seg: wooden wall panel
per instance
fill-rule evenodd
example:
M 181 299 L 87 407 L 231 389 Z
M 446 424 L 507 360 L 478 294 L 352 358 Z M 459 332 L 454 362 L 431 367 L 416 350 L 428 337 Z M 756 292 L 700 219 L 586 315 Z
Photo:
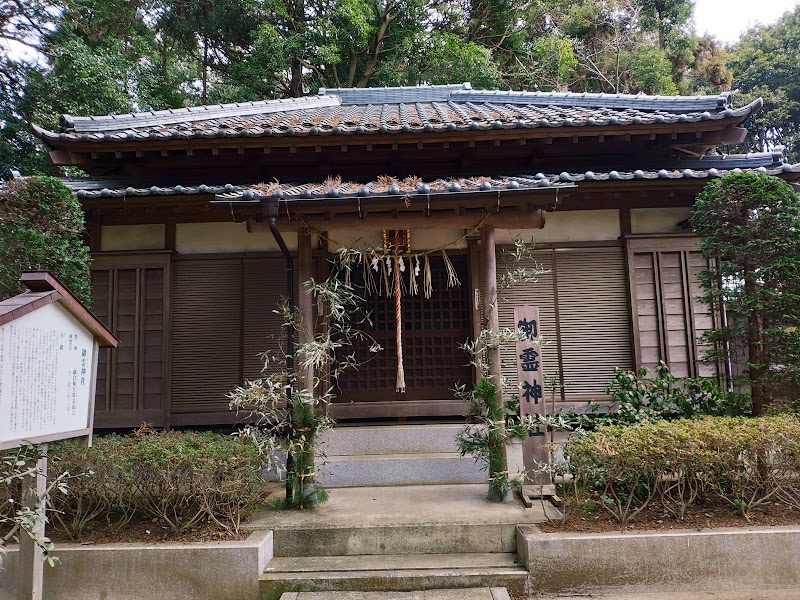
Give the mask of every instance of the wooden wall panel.
M 164 253 L 138 255 L 125 253 L 96 256 L 92 266 L 93 313 L 119 337 L 120 343 L 116 349 L 101 349 L 98 366 L 95 419 L 95 427 L 135 427 L 145 422 L 157 426 L 166 425 L 164 418 L 167 404 L 165 349 L 167 344 L 169 293 L 168 279 L 170 256 Z
M 701 300 L 702 291 L 697 275 L 707 267 L 707 262 L 697 248 L 697 239 L 690 236 L 655 237 L 637 236 L 628 240 L 628 259 L 631 266 L 631 297 L 633 318 L 636 324 L 635 343 L 637 363 L 652 371 L 662 360 L 668 365 L 672 373 L 679 377 L 717 376 L 717 366 L 704 361 L 703 357 L 707 347 L 702 341 L 702 334 L 714 327 L 714 315 Z
M 113 328 L 111 320 L 111 270 L 105 269 L 101 270 L 92 270 L 91 274 L 92 294 L 92 313 L 109 328 Z M 96 412 L 106 412 L 110 410 L 110 375 L 111 363 L 110 358 L 111 348 L 100 348 L 98 360 L 95 407 Z

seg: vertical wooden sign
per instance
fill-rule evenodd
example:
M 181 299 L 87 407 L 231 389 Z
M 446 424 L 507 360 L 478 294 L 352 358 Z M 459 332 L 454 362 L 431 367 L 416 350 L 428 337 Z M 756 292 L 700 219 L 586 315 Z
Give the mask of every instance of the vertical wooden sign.
M 545 417 L 546 413 L 543 390 L 543 368 L 541 356 L 541 344 L 538 307 L 522 306 L 514 308 L 514 321 L 518 330 L 525 336 L 516 345 L 516 359 L 519 387 L 520 411 L 521 416 L 539 414 Z M 523 442 L 523 465 L 530 482 L 537 484 L 549 483 L 549 478 L 535 475 L 539 465 L 549 461 L 549 453 L 545 447 L 546 437 L 544 428 L 539 428 L 529 434 L 528 438 Z

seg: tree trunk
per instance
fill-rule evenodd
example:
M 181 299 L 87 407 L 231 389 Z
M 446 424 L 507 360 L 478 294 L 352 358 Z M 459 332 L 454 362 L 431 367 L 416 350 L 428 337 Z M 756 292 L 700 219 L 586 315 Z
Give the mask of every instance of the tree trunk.
M 291 76 L 289 90 L 290 97 L 298 98 L 303 96 L 302 64 L 299 58 L 293 58 L 291 65 Z
M 749 377 L 750 381 L 753 407 L 753 416 L 759 416 L 763 414 L 765 399 L 762 379 L 764 372 L 764 355 L 761 345 L 761 316 L 754 310 L 748 317 L 748 326 L 747 337 L 749 360 Z M 754 274 L 748 264 L 745 265 L 744 282 L 746 296 L 752 301 L 756 299 L 758 285 Z
M 369 58 L 363 75 L 358 83 L 357 87 L 362 88 L 366 87 L 375 71 L 380 52 L 389 26 L 394 17 L 388 10 L 382 17 L 376 36 L 375 44 L 372 52 Z
M 206 37 L 203 35 L 203 48 L 202 71 L 202 87 L 201 104 L 205 106 L 208 102 L 208 46 Z

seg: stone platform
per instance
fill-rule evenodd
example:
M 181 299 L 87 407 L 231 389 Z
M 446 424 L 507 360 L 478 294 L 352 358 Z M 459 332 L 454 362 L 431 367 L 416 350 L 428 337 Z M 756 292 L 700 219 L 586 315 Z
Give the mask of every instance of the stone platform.
M 244 527 L 251 529 L 272 529 L 306 527 L 310 526 L 325 527 L 435 525 L 535 524 L 548 521 L 542 506 L 525 509 L 517 499 L 502 503 L 490 502 L 486 499 L 488 489 L 486 484 L 463 484 L 459 485 L 439 485 L 336 488 L 328 490 L 330 498 L 327 502 L 311 510 L 299 511 L 282 511 L 271 510 L 256 514 Z M 550 517 L 557 517 L 551 506 L 546 504 Z
M 511 600 L 506 588 L 471 588 L 466 589 L 431 590 L 425 591 L 401 592 L 290 592 L 282 594 L 280 600 Z
M 486 484 L 467 484 L 331 489 L 328 503 L 307 511 L 268 511 L 256 516 L 247 525 L 248 529 L 272 529 L 274 537 L 274 557 L 261 576 L 261 600 L 278 600 L 282 594 L 298 593 L 298 600 L 322 598 L 362 599 L 362 596 L 335 596 L 342 593 L 392 592 L 410 600 L 448 599 L 452 596 L 421 595 L 450 590 L 505 588 L 517 597 L 524 593 L 528 574 L 517 555 L 517 527 L 521 524 L 534 524 L 547 520 L 542 507 L 524 508 L 519 499 L 497 504 L 486 500 Z M 472 600 L 472 596 L 456 595 L 457 600 Z M 322 596 L 305 596 L 316 591 Z

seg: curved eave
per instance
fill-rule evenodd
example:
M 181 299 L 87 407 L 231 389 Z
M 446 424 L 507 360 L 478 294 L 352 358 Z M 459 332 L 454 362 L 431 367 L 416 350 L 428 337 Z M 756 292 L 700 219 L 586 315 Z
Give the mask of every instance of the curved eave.
M 569 189 L 585 185 L 596 185 L 604 188 L 642 183 L 648 185 L 659 183 L 701 183 L 733 173 L 748 171 L 775 175 L 791 181 L 800 180 L 800 163 L 748 169 L 692 169 L 651 171 L 647 170 L 546 174 L 475 180 L 463 179 L 456 182 L 439 180 L 406 187 L 399 181 L 392 187 L 380 186 L 374 182 L 361 184 L 346 182 L 333 187 L 322 183 L 297 185 L 283 184 L 268 187 L 233 185 L 210 186 L 206 185 L 138 188 L 132 187 L 113 189 L 79 189 L 79 182 L 71 182 L 80 200 L 129 199 L 151 197 L 208 195 L 225 202 L 251 201 L 272 197 L 279 200 L 293 202 L 318 201 L 351 201 L 366 198 L 381 198 L 392 199 L 417 196 L 451 196 L 469 194 L 490 194 L 546 190 Z
M 103 145 L 113 145 L 113 151 L 140 148 L 145 144 L 154 149 L 173 146 L 198 148 L 203 147 L 224 146 L 226 141 L 236 141 L 236 145 L 274 145 L 269 140 L 281 141 L 277 145 L 290 145 L 298 138 L 307 138 L 303 145 L 318 144 L 330 145 L 355 144 L 403 143 L 405 136 L 417 140 L 421 135 L 433 142 L 479 137 L 566 137 L 594 135 L 596 132 L 639 135 L 689 131 L 717 131 L 742 124 L 764 104 L 760 98 L 745 106 L 735 109 L 730 108 L 716 113 L 706 112 L 690 115 L 674 115 L 668 119 L 660 114 L 644 117 L 573 120 L 569 119 L 557 120 L 498 121 L 466 124 L 447 123 L 435 126 L 429 123 L 419 127 L 401 126 L 359 126 L 348 128 L 337 127 L 330 130 L 291 128 L 280 130 L 256 128 L 241 131 L 233 130 L 207 132 L 203 130 L 150 132 L 137 131 L 80 133 L 49 131 L 33 124 L 34 135 L 53 148 L 67 148 L 77 151 L 99 151 Z

